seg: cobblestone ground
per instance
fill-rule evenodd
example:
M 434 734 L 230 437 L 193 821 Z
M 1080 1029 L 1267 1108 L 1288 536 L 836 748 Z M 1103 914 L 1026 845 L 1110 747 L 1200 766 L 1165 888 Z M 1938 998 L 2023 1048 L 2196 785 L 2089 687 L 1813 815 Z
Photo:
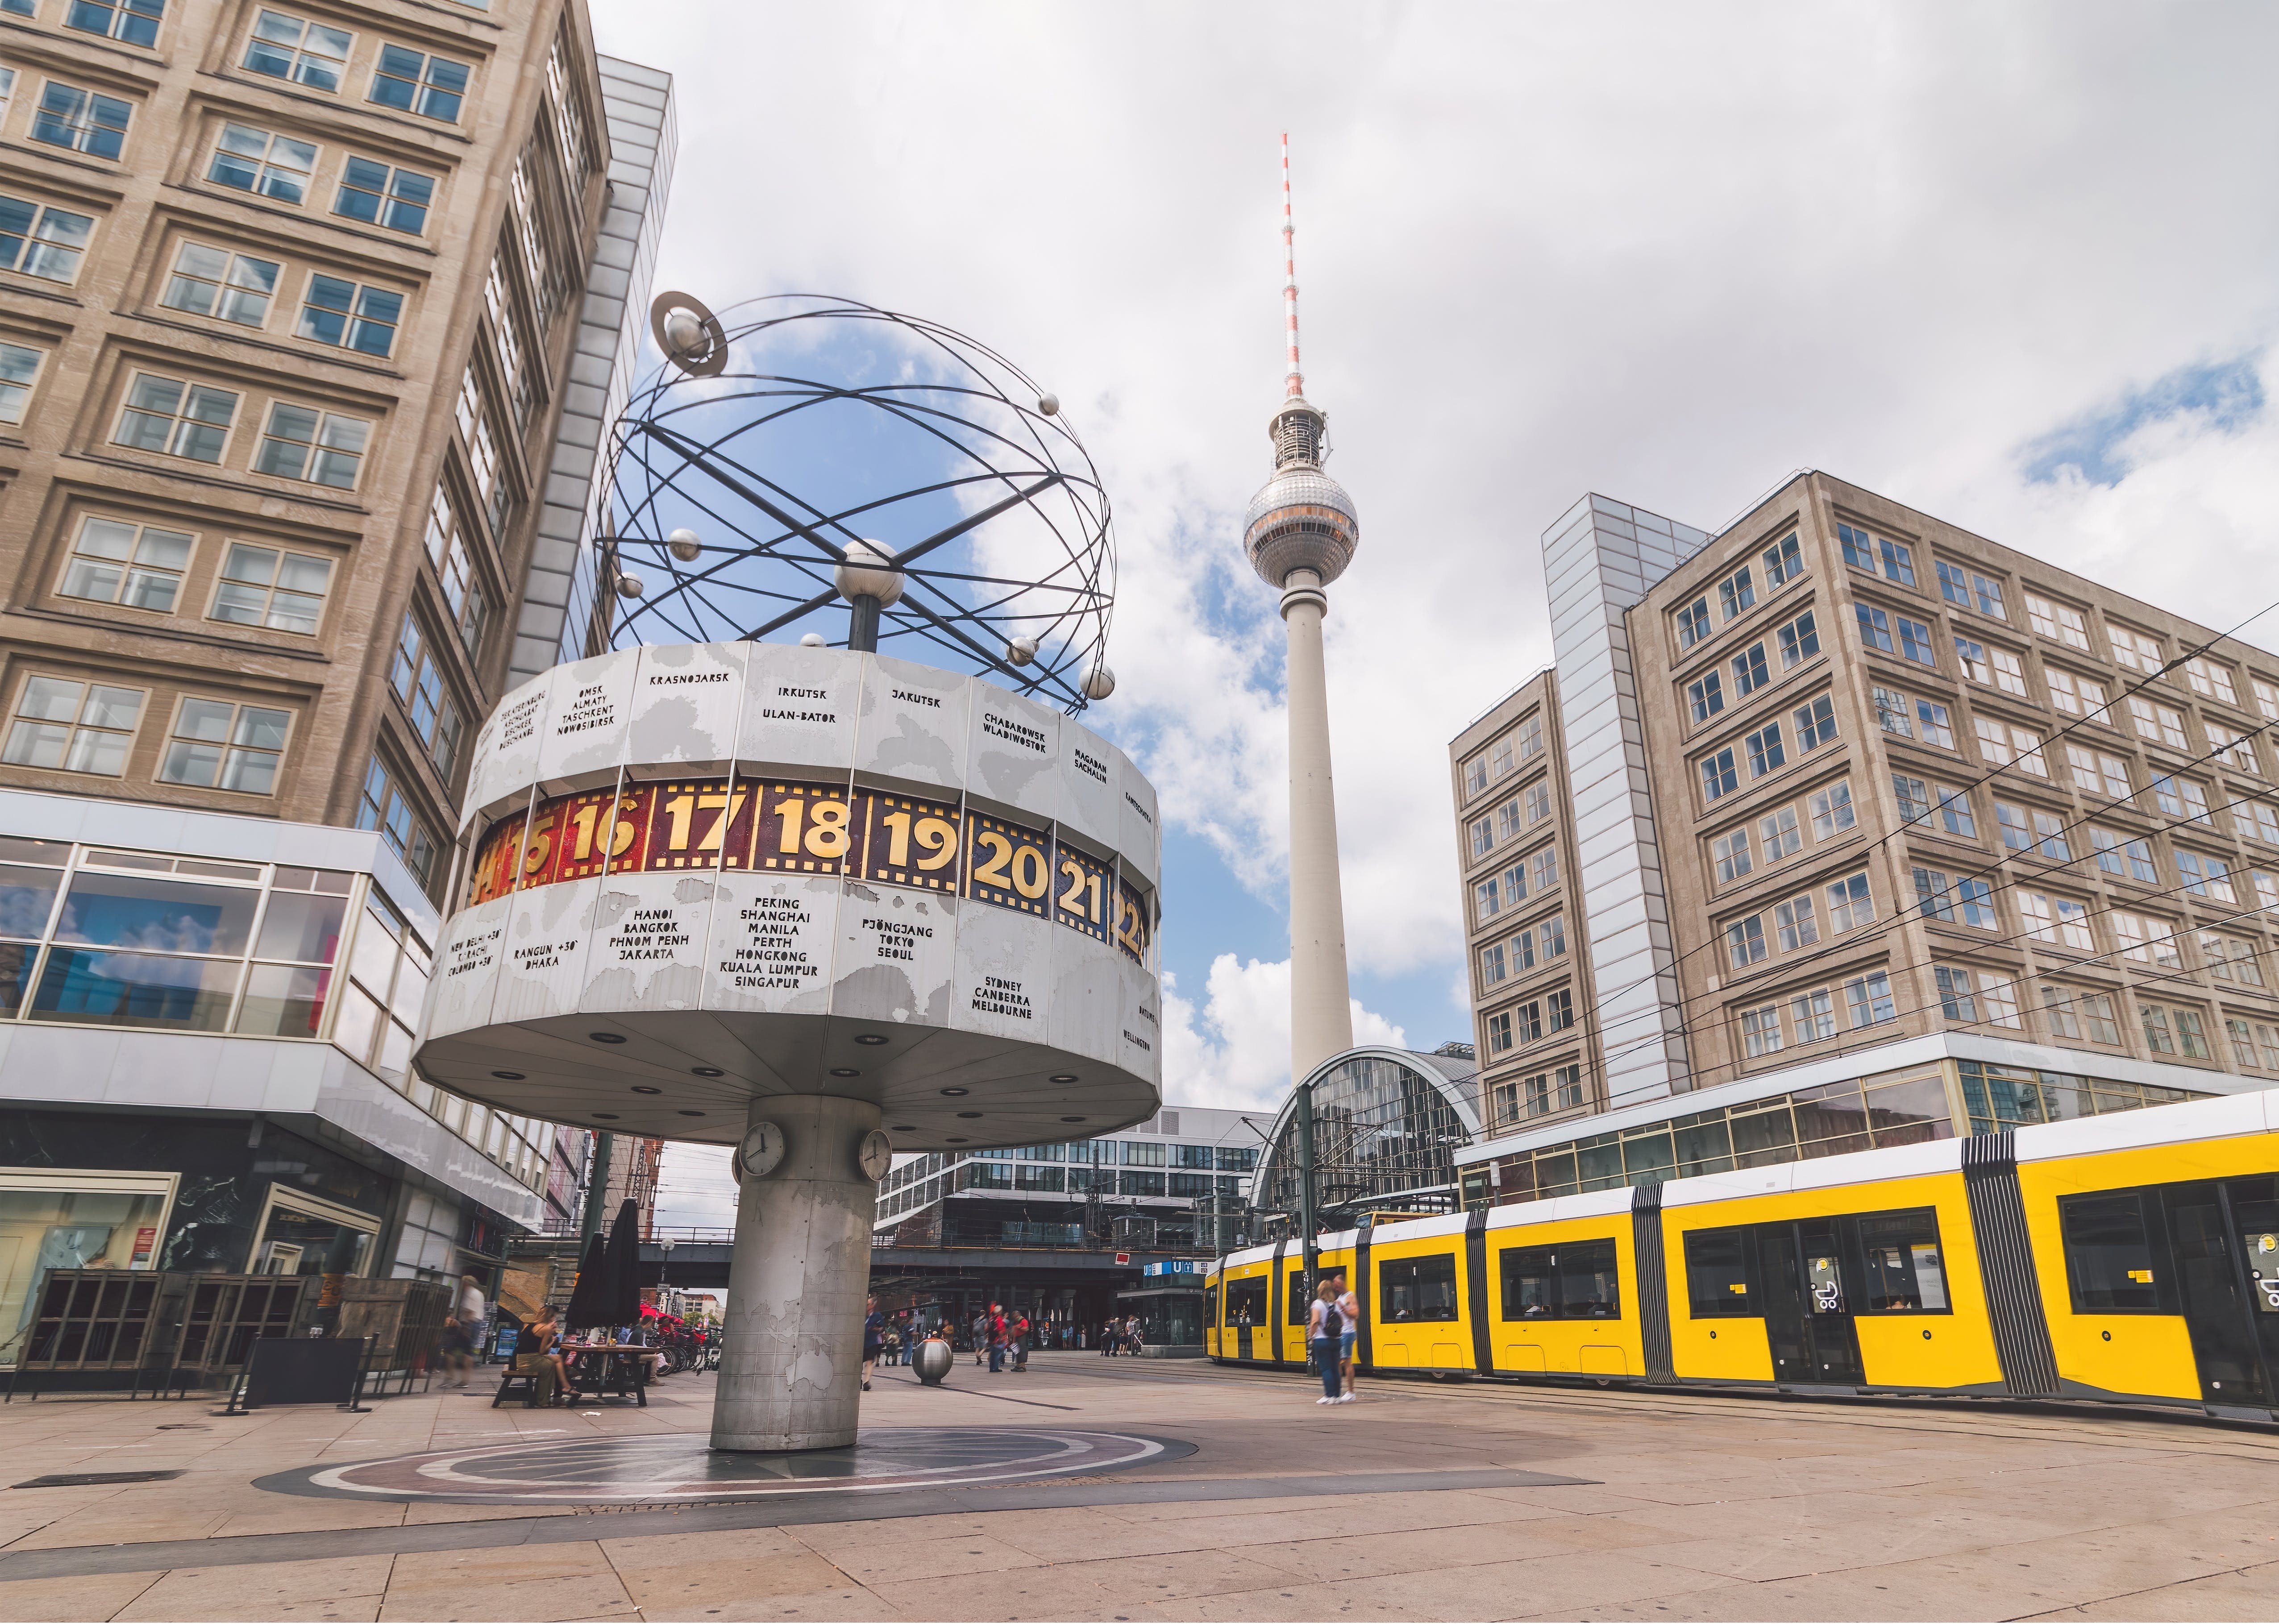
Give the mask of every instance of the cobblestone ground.
M 827 1492 L 664 1508 L 325 1498 L 255 1486 L 294 1469 L 518 1442 L 574 1442 L 708 1429 L 711 1377 L 671 1378 L 648 1409 L 492 1410 L 489 1386 L 377 1401 L 366 1415 L 303 1407 L 229 1419 L 212 1403 L 45 1398 L 1 1408 L 0 1619 L 697 1620 L 896 1619 L 2269 1619 L 2279 1601 L 2279 1436 L 2142 1413 L 1365 1382 L 1358 1403 L 1323 1408 L 1306 1378 L 1076 1353 L 1038 1355 L 1029 1374 L 993 1375 L 962 1362 L 941 1390 L 885 1371 L 865 1405 L 865 1427 L 1063 1427 L 1186 1441 L 1193 1452 L 1105 1475 L 968 1487 Z M 23 1487 L 43 1475 L 178 1472 L 146 1483 Z

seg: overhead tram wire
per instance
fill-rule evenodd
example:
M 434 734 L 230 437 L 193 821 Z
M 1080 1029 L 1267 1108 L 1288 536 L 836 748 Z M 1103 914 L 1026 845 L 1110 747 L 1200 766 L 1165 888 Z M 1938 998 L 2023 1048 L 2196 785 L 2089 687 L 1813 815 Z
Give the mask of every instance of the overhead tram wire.
M 2279 609 L 2277 600 L 2236 623 L 2232 628 L 2182 654 L 2156 670 L 2129 686 L 2094 714 L 2100 716 L 2110 716 L 2115 706 L 2203 654 L 2248 624 Z M 1700 952 L 1723 946 L 1721 938 L 1710 938 L 1676 957 L 1666 970 L 1654 972 L 1599 995 L 1594 1001 L 1594 1013 L 1609 1000 L 1659 979 L 1665 974 L 1674 977 L 1678 967 Z M 1682 1019 L 1677 1028 L 1659 1030 L 1645 1038 L 1602 1052 L 1608 1059 L 1690 1034 L 1694 1029 L 1692 1023 Z M 1842 945 L 1847 952 L 1862 944 L 1883 938 L 1907 920 L 1905 900 L 1894 898 L 1898 903 L 1891 920 L 1879 923 L 1872 935 L 1844 938 Z M 2233 744 L 2188 761 L 2181 770 L 2202 764 L 2232 748 L 2241 740 L 2279 727 L 2279 719 L 2266 721 L 2241 733 Z M 1917 826 L 1918 819 L 1899 826 L 1861 849 L 1855 861 L 1865 862 L 1902 833 Z M 2048 748 L 2093 718 L 2086 713 L 2050 734 L 2037 749 L 2046 763 Z M 1660 1017 L 1666 1006 L 1659 1005 L 1654 1008 L 1599 1024 L 1596 1030 L 1602 1033 L 1619 1027 Z M 2003 767 L 1999 766 L 1982 770 L 1960 786 L 1967 791 L 1993 784 Z M 1965 878 L 1976 878 L 2006 867 L 2015 859 L 2004 854 Z M 1585 1061 L 1586 1073 L 1603 1084 L 1607 1079 L 1603 1061 Z M 2165 832 L 2185 823 L 2198 823 L 2198 818 L 2189 818 L 2155 826 L 2150 832 Z M 1677 1000 L 1681 1012 L 1707 1000 L 1707 994 Z M 2264 796 L 2248 796 L 2226 803 L 2224 809 L 2271 798 Z M 2068 833 L 2091 820 L 2087 816 L 2062 827 L 2059 833 Z M 1618 1108 L 1613 1096 L 1609 1095 L 1608 1109 Z M 1824 948 L 1812 956 L 1813 960 L 1829 955 Z M 2004 889 L 2021 881 L 2005 881 Z

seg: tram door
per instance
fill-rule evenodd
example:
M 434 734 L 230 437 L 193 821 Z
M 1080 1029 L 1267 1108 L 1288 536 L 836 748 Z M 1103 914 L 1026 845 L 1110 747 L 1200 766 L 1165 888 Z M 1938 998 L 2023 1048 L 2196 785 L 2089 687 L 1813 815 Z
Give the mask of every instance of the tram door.
M 2269 1402 L 2254 1326 L 2255 1310 L 2249 1301 L 2252 1264 L 2235 1251 L 2227 1191 L 2212 1183 L 2169 1186 L 2163 1192 L 2183 1303 L 2206 1403 L 2264 1406 Z M 2251 1252 L 2265 1237 L 2252 1232 L 2243 1237 Z M 2272 1260 L 2261 1262 L 2266 1273 L 2275 1272 Z
M 2247 1278 L 2244 1283 L 2250 1318 L 2264 1356 L 2266 1374 L 2279 1372 L 2279 1179 L 2262 1177 L 2230 1182 L 2227 1186 L 2236 1235 L 2240 1242 Z
M 1835 1223 L 1819 1220 L 1761 1225 L 1758 1232 L 1760 1263 L 1766 1300 L 1765 1321 L 1778 1383 L 1855 1384 L 1865 1379 L 1851 1312 L 1850 1286 Z

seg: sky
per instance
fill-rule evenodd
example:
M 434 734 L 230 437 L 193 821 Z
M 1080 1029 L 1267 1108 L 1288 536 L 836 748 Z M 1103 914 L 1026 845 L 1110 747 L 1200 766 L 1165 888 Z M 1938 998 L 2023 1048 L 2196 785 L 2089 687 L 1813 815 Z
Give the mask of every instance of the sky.
M 1446 740 L 1550 660 L 1540 533 L 1590 490 L 1716 531 L 1801 468 L 1817 468 L 2220 627 L 2279 595 L 2279 111 L 2264 70 L 2279 54 L 2279 10 L 2245 6 L 2030 5 L 787 5 L 746 0 L 590 0 L 601 49 L 673 73 L 681 138 L 657 279 L 720 308 L 767 293 L 828 291 L 939 320 L 986 341 L 1057 394 L 1114 499 L 1119 587 L 1109 656 L 1119 687 L 1086 718 L 1132 753 L 1163 798 L 1167 1101 L 1263 1107 L 1287 1088 L 1286 758 L 1276 598 L 1240 555 L 1240 511 L 1272 468 L 1264 425 L 1282 390 L 1279 137 L 1291 135 L 1307 392 L 1330 416 L 1332 471 L 1359 507 L 1361 549 L 1329 596 L 1329 687 L 1356 1038 L 1424 1046 L 1469 1035 Z M 668 1158 L 664 1222 L 717 1222 L 727 1181 L 709 1153 Z M 2279 647 L 2279 615 L 2242 634 Z

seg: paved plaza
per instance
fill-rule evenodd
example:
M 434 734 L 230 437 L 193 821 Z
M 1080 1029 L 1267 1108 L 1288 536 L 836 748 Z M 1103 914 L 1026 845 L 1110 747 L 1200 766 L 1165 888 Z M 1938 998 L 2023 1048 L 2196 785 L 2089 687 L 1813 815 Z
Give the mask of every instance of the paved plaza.
M 296 1407 L 232 1419 L 207 1403 L 46 1398 L 0 1406 L 0 1619 L 1769 1619 L 2269 1618 L 2279 1586 L 2279 1436 L 2138 1413 L 1369 1382 L 1355 1405 L 1318 1407 L 1312 1382 L 1192 1364 L 1048 1353 L 1019 1376 L 960 1364 L 941 1390 L 881 1371 L 857 1452 L 749 1469 L 706 1466 L 711 1377 L 671 1378 L 644 1409 L 525 1410 L 446 1391 L 377 1402 L 367 1414 Z M 163 1472 L 157 1481 L 32 1486 L 35 1478 Z

